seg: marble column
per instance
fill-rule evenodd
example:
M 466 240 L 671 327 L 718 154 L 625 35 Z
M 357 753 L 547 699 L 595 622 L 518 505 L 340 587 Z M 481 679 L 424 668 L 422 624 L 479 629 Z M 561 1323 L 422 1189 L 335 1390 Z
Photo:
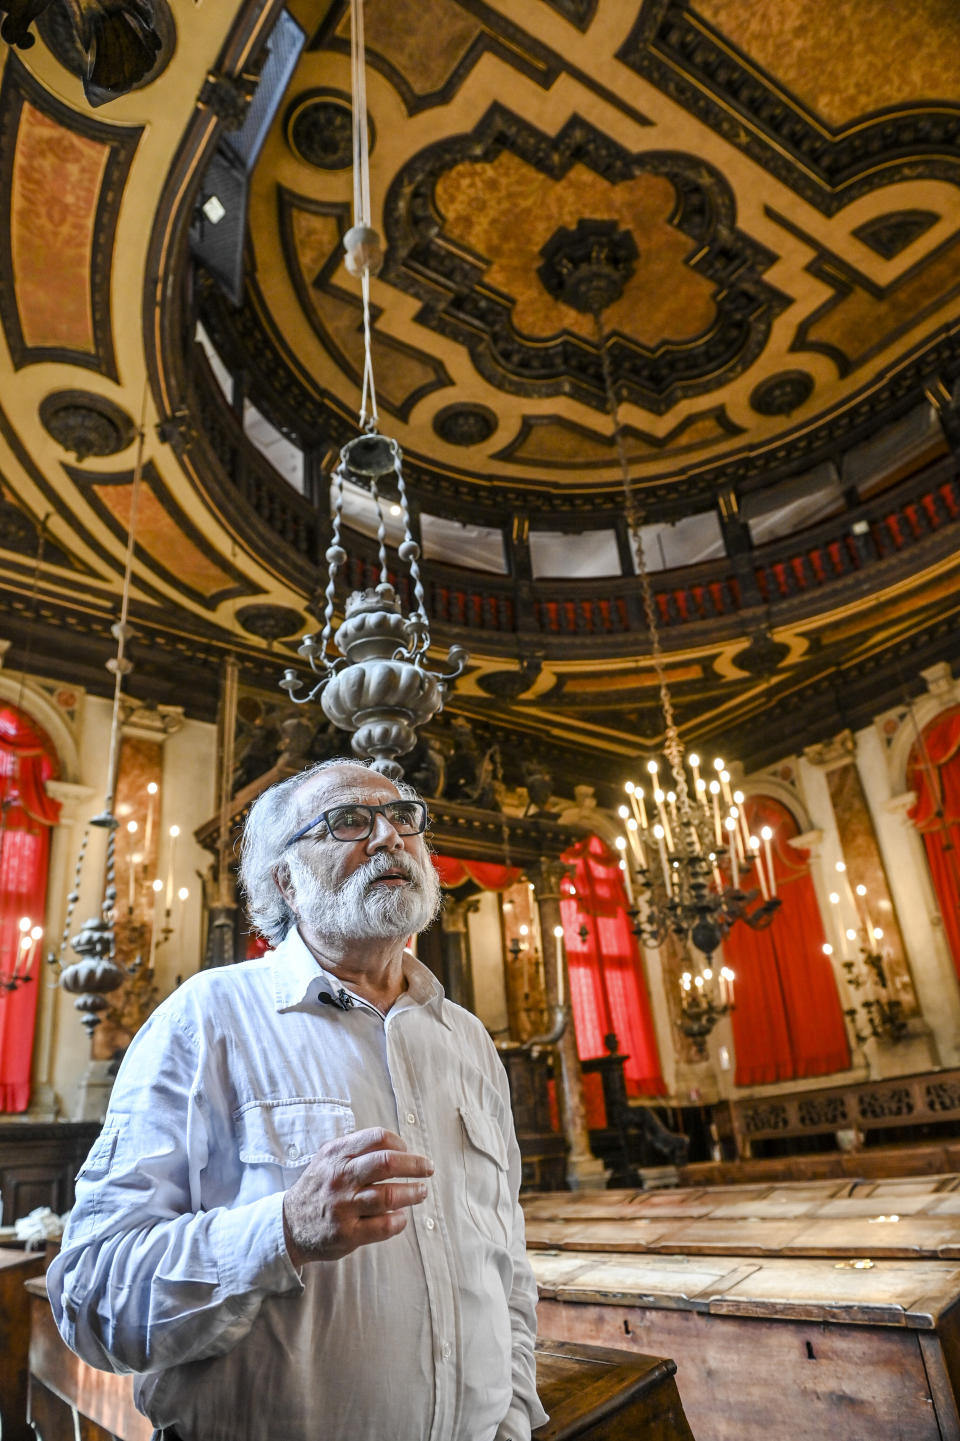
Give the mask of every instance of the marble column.
M 604 1188 L 606 1181 L 606 1172 L 601 1161 L 591 1153 L 581 1072 L 570 1002 L 570 990 L 565 948 L 562 943 L 555 948 L 554 930 L 560 923 L 560 884 L 571 868 L 557 859 L 542 857 L 536 866 L 526 868 L 527 877 L 533 885 L 539 914 L 547 1004 L 551 1012 L 560 1003 L 559 988 L 561 984 L 566 1012 L 566 1027 L 554 1050 L 556 1061 L 555 1073 L 561 1122 L 567 1146 L 567 1181 L 571 1190 Z
M 441 914 L 441 922 L 445 991 L 450 1000 L 474 1013 L 475 1009 L 468 925 L 468 915 L 479 908 L 479 899 L 472 897 L 457 902 L 448 898 Z

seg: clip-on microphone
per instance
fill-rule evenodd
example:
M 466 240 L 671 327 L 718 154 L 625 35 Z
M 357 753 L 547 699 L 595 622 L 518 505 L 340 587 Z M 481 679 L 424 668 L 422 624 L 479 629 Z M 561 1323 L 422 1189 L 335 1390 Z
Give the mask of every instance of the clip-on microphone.
M 327 991 L 320 992 L 318 997 L 319 1001 L 327 1005 L 331 1005 L 343 1011 L 349 1011 L 355 1004 L 354 999 L 341 987 L 335 996 Z

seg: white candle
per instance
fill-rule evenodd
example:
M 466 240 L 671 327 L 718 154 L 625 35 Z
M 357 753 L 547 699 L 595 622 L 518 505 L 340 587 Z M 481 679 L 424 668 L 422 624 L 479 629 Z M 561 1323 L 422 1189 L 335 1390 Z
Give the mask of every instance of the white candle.
M 661 827 L 669 848 L 672 851 L 674 847 L 668 818 L 664 804 L 665 796 L 664 792 L 658 788 L 654 794 L 654 799 L 656 804 Z
M 556 925 L 554 929 L 556 948 L 557 988 L 558 1004 L 561 1008 L 565 1005 L 564 965 L 563 944 L 564 931 L 562 925 Z
M 774 831 L 768 826 L 764 826 L 761 831 L 761 835 L 764 846 L 764 851 L 768 873 L 771 896 L 775 897 L 777 893 L 775 873 L 772 858 L 771 842 Z
M 43 928 L 38 925 L 33 927 L 29 933 L 31 943 L 26 966 L 26 974 L 29 974 L 33 968 L 39 943 L 43 936 Z
M 664 828 L 659 824 L 654 827 L 654 834 L 657 840 L 664 878 L 666 888 L 668 897 L 672 895 L 671 881 L 668 864 L 666 851 L 664 843 Z
M 172 910 L 174 870 L 176 843 L 180 830 L 179 826 L 173 824 L 169 829 L 170 844 L 168 856 L 168 867 L 166 883 L 166 909 L 168 913 Z
M 637 822 L 631 815 L 626 822 L 627 834 L 631 849 L 636 859 L 638 864 L 642 864 L 640 848 L 638 839 Z
M 148 864 L 149 862 L 150 850 L 154 817 L 155 798 L 158 792 L 158 786 L 156 782 L 150 781 L 147 786 L 148 800 L 144 844 L 144 854 Z
M 720 774 L 720 779 L 725 802 L 728 807 L 733 806 L 733 798 L 730 783 L 730 774 L 724 769 Z
M 729 817 L 726 823 L 729 842 L 729 850 L 733 888 L 739 890 L 739 871 L 737 850 L 736 821 Z
M 634 896 L 628 863 L 624 857 L 619 862 L 623 878 L 626 893 L 630 907 L 634 906 Z
M 720 786 L 718 781 L 712 781 L 709 788 L 712 796 L 713 815 L 716 844 L 722 846 L 722 838 L 721 819 L 719 805 L 719 800 Z
M 759 837 L 751 836 L 749 840 L 749 846 L 755 862 L 762 898 L 765 900 L 769 898 L 769 894 L 760 849 L 761 843 Z

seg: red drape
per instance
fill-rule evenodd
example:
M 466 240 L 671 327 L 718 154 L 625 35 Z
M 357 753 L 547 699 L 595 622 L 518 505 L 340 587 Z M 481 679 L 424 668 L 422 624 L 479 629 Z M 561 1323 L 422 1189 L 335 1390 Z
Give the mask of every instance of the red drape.
M 495 863 L 475 861 L 434 854 L 431 858 L 440 878 L 441 884 L 445 889 L 454 889 L 469 879 L 483 889 L 494 891 L 508 890 L 521 876 L 520 868 L 510 867 Z
M 9 976 L 17 965 L 21 917 L 29 916 L 34 923 L 43 925 L 48 871 L 50 827 L 58 822 L 60 805 L 45 794 L 45 782 L 57 774 L 55 752 L 49 738 L 27 715 L 11 706 L 0 708 L 0 976 Z M 31 982 L 13 991 L 0 991 L 0 1112 L 22 1112 L 28 1108 L 30 1096 L 30 1074 L 41 961 L 41 942 L 34 952 Z
M 917 801 L 909 816 L 922 836 L 945 933 L 956 970 L 960 975 L 960 708 L 954 708 L 937 717 L 923 732 L 922 741 L 913 747 L 907 766 L 907 786 L 917 794 Z
M 850 1067 L 849 1045 L 831 963 L 822 949 L 826 939 L 806 854 L 787 844 L 798 832 L 794 819 L 782 805 L 768 797 L 751 797 L 745 804 L 752 835 L 768 825 L 775 833 L 771 843 L 780 907 L 769 929 L 754 932 L 742 922 L 735 925 L 723 945 L 723 960 L 735 973 L 735 1005 L 731 1018 L 736 1058 L 735 1085 L 748 1086 L 832 1073 Z
M 605 1035 L 615 1033 L 619 1051 L 627 1055 L 624 1071 L 628 1095 L 663 1094 L 665 1089 L 642 965 L 629 917 L 618 858 L 597 835 L 570 847 L 562 859 L 576 868 L 572 882 L 564 882 L 565 895 L 560 904 L 569 969 L 571 1000 L 580 1058 L 592 1058 L 606 1054 Z

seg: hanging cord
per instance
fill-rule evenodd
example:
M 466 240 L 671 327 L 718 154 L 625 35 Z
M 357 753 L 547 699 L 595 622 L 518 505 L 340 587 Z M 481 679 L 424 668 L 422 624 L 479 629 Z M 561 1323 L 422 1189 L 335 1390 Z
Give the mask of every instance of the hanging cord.
M 372 230 L 369 169 L 369 138 L 366 85 L 364 18 L 363 0 L 351 0 L 351 61 L 353 168 L 353 236 L 358 230 L 356 262 L 360 273 L 363 313 L 364 357 L 359 423 L 361 429 L 376 430 L 379 420 L 373 367 L 370 313 L 370 292 L 371 262 L 375 250 L 379 255 L 379 239 Z
M 105 804 L 105 811 L 111 814 L 115 798 L 119 749 L 120 705 L 124 677 L 133 667 L 125 655 L 126 640 L 129 633 L 128 616 L 135 543 L 137 513 L 143 466 L 147 396 L 147 384 L 145 380 L 142 402 L 137 452 L 131 491 L 131 502 L 121 599 L 120 619 L 112 630 L 118 641 L 116 657 L 107 663 L 107 668 L 113 672 L 115 677 Z
M 692 824 L 689 794 L 682 763 L 683 753 L 664 667 L 652 587 L 645 560 L 638 507 L 631 478 L 605 335 L 600 311 L 595 311 L 593 315 L 602 364 L 607 405 L 613 422 L 615 443 L 624 490 L 626 519 L 633 543 L 641 589 L 643 607 L 651 645 L 651 657 L 658 683 L 660 704 L 664 723 L 664 752 L 669 762 L 677 796 L 679 814 Z M 687 843 L 687 825 L 678 828 L 685 848 Z

